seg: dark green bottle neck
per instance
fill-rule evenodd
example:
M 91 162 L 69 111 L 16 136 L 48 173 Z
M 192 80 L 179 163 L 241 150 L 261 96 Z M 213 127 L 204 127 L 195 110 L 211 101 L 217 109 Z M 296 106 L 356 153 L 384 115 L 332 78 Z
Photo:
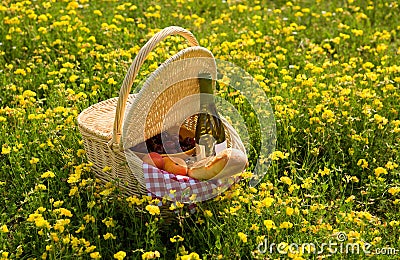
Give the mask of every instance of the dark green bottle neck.
M 215 106 L 213 94 L 213 82 L 210 74 L 208 73 L 202 73 L 204 74 L 199 74 L 199 79 L 200 95 L 201 93 L 200 100 L 200 106 L 202 111 L 205 110 L 214 110 Z
M 199 81 L 200 93 L 209 94 L 213 95 L 213 86 L 212 84 L 213 82 L 210 76 L 207 75 L 207 74 L 203 76 L 203 74 L 200 74 L 199 77 Z

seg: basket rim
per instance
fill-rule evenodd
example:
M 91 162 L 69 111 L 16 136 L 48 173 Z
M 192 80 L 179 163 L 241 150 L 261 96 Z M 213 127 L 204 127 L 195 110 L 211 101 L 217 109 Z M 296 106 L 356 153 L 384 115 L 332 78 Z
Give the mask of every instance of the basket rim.
M 96 103 L 88 107 L 81 111 L 77 117 L 78 127 L 79 127 L 81 132 L 83 131 L 87 133 L 97 137 L 108 141 L 112 139 L 113 131 L 112 124 L 109 132 L 104 132 L 88 127 L 88 125 L 84 119 L 82 118 L 85 116 L 90 114 L 95 110 L 99 110 L 102 108 L 116 109 L 116 105 L 119 97 L 113 97 Z M 128 101 L 133 99 L 136 98 L 137 94 L 130 94 Z

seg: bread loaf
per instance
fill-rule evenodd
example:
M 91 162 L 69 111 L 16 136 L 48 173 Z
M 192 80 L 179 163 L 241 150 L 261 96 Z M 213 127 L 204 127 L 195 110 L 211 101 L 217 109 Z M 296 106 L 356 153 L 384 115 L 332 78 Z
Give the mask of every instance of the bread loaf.
M 248 165 L 247 156 L 241 151 L 237 149 L 233 148 L 229 148 L 222 151 L 215 156 L 209 157 L 195 163 L 188 169 L 188 176 L 192 178 L 200 180 L 219 179 L 226 178 L 239 173 L 243 171 Z

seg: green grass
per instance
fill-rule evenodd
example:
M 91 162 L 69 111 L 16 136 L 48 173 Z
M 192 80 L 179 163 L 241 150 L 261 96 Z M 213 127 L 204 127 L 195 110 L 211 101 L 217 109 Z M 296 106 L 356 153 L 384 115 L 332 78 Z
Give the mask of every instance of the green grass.
M 271 259 L 282 258 L 304 259 L 323 257 L 359 259 L 370 258 L 386 259 L 394 256 L 371 254 L 343 254 L 332 252 L 280 254 L 277 250 L 261 255 L 256 248 L 266 238 L 270 243 L 323 243 L 336 242 L 337 232 L 344 232 L 348 239 L 344 243 L 371 243 L 371 251 L 387 247 L 400 250 L 399 225 L 400 183 L 399 179 L 400 83 L 399 6 L 396 1 L 183 1 L 143 1 L 135 5 L 116 1 L 82 1 L 77 2 L 3 1 L 0 7 L 0 163 L 0 251 L 3 259 L 69 259 L 104 258 L 120 258 L 125 252 L 127 259 L 151 258 L 151 252 L 163 259 L 218 259 Z M 199 40 L 200 44 L 212 51 L 216 58 L 229 61 L 243 68 L 257 80 L 269 98 L 275 114 L 277 134 L 277 145 L 271 166 L 262 182 L 252 189 L 245 180 L 212 201 L 200 204 L 194 215 L 184 207 L 169 226 L 158 215 L 151 215 L 145 206 L 156 202 L 146 199 L 128 200 L 112 187 L 97 182 L 83 149 L 82 138 L 77 127 L 76 117 L 84 108 L 117 95 L 125 74 L 137 52 L 155 32 L 170 25 L 176 25 L 189 29 Z M 171 37 L 157 47 L 151 60 L 146 61 L 135 84 L 140 82 L 164 60 L 186 46 L 181 37 Z M 234 104 L 244 116 L 253 111 L 245 105 Z M 258 132 L 253 130 L 251 137 L 254 147 L 259 147 Z M 69 181 L 73 173 L 81 173 L 77 183 Z M 250 153 L 250 162 L 254 165 L 257 153 Z M 218 93 L 225 98 L 228 93 L 227 87 Z M 271 228 L 266 220 L 272 220 L 276 226 Z M 246 117 L 246 125 L 256 124 Z M 235 103 L 237 96 L 231 95 L 230 101 Z

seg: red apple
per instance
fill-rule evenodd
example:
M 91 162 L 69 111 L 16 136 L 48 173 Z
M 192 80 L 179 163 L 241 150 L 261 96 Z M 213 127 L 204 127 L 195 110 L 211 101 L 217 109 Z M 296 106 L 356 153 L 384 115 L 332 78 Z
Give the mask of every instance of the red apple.
M 165 165 L 163 157 L 158 153 L 154 152 L 151 152 L 147 154 L 142 158 L 143 162 L 144 162 L 160 169 L 164 169 L 164 165 Z

